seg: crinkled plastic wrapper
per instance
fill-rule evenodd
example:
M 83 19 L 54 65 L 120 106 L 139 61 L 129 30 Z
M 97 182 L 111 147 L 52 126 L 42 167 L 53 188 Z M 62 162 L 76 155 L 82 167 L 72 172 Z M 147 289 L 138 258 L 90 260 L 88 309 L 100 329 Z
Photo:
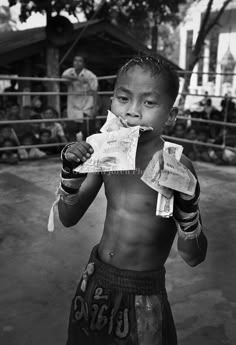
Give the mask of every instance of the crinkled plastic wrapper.
M 109 132 L 113 131 L 121 129 L 119 128 L 128 127 L 124 125 L 126 124 L 122 122 L 121 123 L 121 118 L 119 118 L 110 111 L 108 109 L 108 113 L 107 118 L 105 124 L 101 127 L 100 132 L 104 133 L 105 132 Z
M 87 138 L 87 142 L 93 147 L 94 151 L 93 156 L 84 163 L 76 168 L 75 171 L 82 173 L 93 173 L 117 171 L 130 170 L 135 170 L 135 160 L 136 154 L 139 135 L 140 126 L 134 126 L 136 127 L 122 128 L 118 130 L 96 134 L 93 135 Z
M 133 128 L 128 125 L 127 120 L 123 119 L 120 115 L 119 117 L 115 115 L 109 110 L 108 109 L 108 113 L 107 118 L 105 124 L 101 127 L 100 132 L 104 133 L 105 132 L 109 132 L 118 130 L 122 128 Z M 151 127 L 143 126 L 139 126 L 140 131 L 151 131 L 154 129 Z

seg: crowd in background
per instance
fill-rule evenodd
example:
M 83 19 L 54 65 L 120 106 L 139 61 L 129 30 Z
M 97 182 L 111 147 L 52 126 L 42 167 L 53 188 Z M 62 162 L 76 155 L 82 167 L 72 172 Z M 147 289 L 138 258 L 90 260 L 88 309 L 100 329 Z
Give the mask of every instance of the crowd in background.
M 49 144 L 56 143 L 66 143 L 67 141 L 64 124 L 59 122 L 32 122 L 30 123 L 18 123 L 0 124 L 0 147 L 13 147 L 45 144 L 49 145 L 41 148 L 33 147 L 35 148 L 21 148 L 14 150 L 6 150 L 0 152 L 0 162 L 15 164 L 20 160 L 35 159 L 40 159 L 50 155 L 59 153 L 61 148 L 60 146 L 51 146 Z M 42 100 L 38 97 L 37 99 L 33 99 L 31 105 L 21 107 L 16 101 L 15 99 L 6 102 L 2 102 L 0 109 L 0 120 L 14 121 L 19 120 L 40 120 L 54 118 L 58 118 L 59 116 L 58 112 L 52 107 L 48 106 L 42 107 Z
M 191 120 L 192 118 L 196 118 L 221 122 L 236 123 L 236 107 L 232 99 L 226 96 L 221 100 L 221 109 L 216 109 L 212 104 L 212 100 L 207 95 L 200 103 L 201 108 L 198 109 L 201 111 L 194 111 L 186 110 L 182 113 L 178 113 L 186 119 L 177 119 L 174 127 L 170 128 L 166 127 L 164 134 L 178 139 L 169 140 L 184 146 L 184 154 L 189 157 L 193 161 L 200 161 L 209 162 L 221 165 L 236 165 L 236 127 L 225 126 L 215 123 L 203 123 Z M 226 149 L 211 147 L 207 145 L 209 144 L 224 145 L 231 148 L 224 148 Z M 185 139 L 193 141 L 192 143 L 181 141 L 181 139 Z M 205 145 L 200 145 L 196 142 L 202 142 L 207 144 Z
M 17 148 L 13 150 L 6 149 L 5 151 L 0 151 L 0 163 L 16 164 L 18 162 L 24 160 L 40 159 L 55 155 L 59 155 L 64 143 L 70 142 L 79 139 L 75 136 L 74 125 L 73 121 L 35 122 L 38 120 L 44 120 L 62 118 L 68 118 L 66 102 L 60 102 L 63 104 L 60 113 L 53 107 L 47 105 L 47 96 L 31 96 L 31 105 L 20 106 L 18 97 L 14 95 L 5 95 L 3 92 L 0 101 L 0 148 L 25 146 L 30 145 L 39 145 L 43 144 L 49 146 L 29 148 Z M 97 98 L 97 113 L 104 116 L 107 113 L 104 108 L 103 100 Z M 29 123 L 17 123 L 1 124 L 1 121 L 15 121 L 18 120 L 34 120 Z M 13 80 L 10 86 L 3 91 L 10 92 L 17 91 L 15 81 Z M 97 132 L 98 132 L 104 121 L 98 120 L 93 128 L 93 133 Z M 31 91 L 45 91 L 42 85 L 38 84 L 37 88 Z M 88 129 L 86 136 L 92 133 L 91 129 Z M 86 133 L 86 120 L 84 125 Z M 58 143 L 62 145 L 50 145 Z M 105 103 L 110 101 L 105 100 Z
M 202 111 L 196 111 L 185 110 L 182 114 L 186 119 L 178 119 L 174 127 L 166 127 L 163 134 L 179 139 L 171 140 L 184 146 L 184 153 L 192 160 L 211 162 L 217 164 L 225 164 L 236 165 L 236 150 L 224 149 L 217 148 L 200 145 L 195 142 L 201 142 L 221 145 L 225 143 L 225 145 L 236 149 L 236 127 L 229 127 L 216 124 L 201 123 L 191 120 L 193 118 L 199 118 L 223 122 L 225 119 L 225 113 L 227 109 L 227 122 L 236 123 L 236 110 L 235 103 L 230 99 L 224 98 L 221 103 L 221 110 L 217 109 L 212 106 L 211 98 L 206 97 L 201 101 Z M 40 159 L 53 155 L 59 155 L 64 143 L 75 140 L 71 136 L 71 126 L 70 122 L 57 122 L 38 122 L 11 124 L 0 124 L 0 147 L 11 147 L 44 144 L 49 146 L 29 148 L 21 148 L 13 150 L 0 151 L 0 163 L 16 164 L 19 160 Z M 54 107 L 47 106 L 43 98 L 39 96 L 32 97 L 31 105 L 21 107 L 17 102 L 17 96 L 5 96 L 0 103 L 0 121 L 5 120 L 39 120 L 63 117 L 67 117 L 67 109 L 66 104 L 61 110 L 60 115 Z M 107 115 L 102 102 L 97 108 L 98 115 Z M 98 120 L 93 132 L 98 132 L 104 121 Z M 181 142 L 181 139 L 188 139 L 194 141 L 191 143 Z M 109 109 L 109 96 L 105 101 Z M 12 91 L 14 84 L 12 84 L 7 91 Z M 51 146 L 48 144 L 61 143 L 61 145 Z

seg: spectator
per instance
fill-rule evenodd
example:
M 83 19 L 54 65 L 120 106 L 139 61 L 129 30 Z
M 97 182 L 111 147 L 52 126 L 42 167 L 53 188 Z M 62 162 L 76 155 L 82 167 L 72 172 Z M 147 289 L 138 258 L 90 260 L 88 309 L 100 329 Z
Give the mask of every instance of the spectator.
M 194 161 L 197 159 L 197 155 L 196 146 L 195 147 L 194 143 L 184 143 L 184 154 L 189 158 Z M 193 141 L 195 141 L 197 138 L 197 133 L 195 129 L 193 128 L 189 128 L 186 134 L 186 139 Z
M 4 91 L 4 93 L 11 92 L 16 92 L 18 91 L 17 84 L 17 80 L 10 80 L 10 84 L 11 84 L 10 86 L 5 88 Z M 4 101 L 5 105 L 7 103 L 12 104 L 16 104 L 18 101 L 17 95 L 5 95 L 4 97 Z
M 0 121 L 8 120 L 7 119 L 7 115 L 6 111 L 4 107 L 0 107 Z
M 68 118 L 74 121 L 68 124 L 67 128 L 70 135 L 69 141 L 75 141 L 77 133 L 81 132 L 84 138 L 95 131 L 95 122 L 96 100 L 97 91 L 98 85 L 98 81 L 96 75 L 89 70 L 85 68 L 85 63 L 84 58 L 80 55 L 75 55 L 73 62 L 73 67 L 68 69 L 63 72 L 62 77 L 68 80 L 68 93 L 67 102 L 67 108 Z M 87 128 L 87 123 L 85 123 L 86 117 L 90 128 L 89 134 Z M 76 92 L 77 94 L 72 94 Z
M 66 143 L 67 141 L 62 125 L 58 122 L 46 122 L 42 124 L 41 129 L 44 128 L 46 128 L 50 130 L 51 132 L 51 138 L 52 142 L 55 142 Z M 43 114 L 43 118 L 46 119 L 54 119 L 59 117 L 58 114 L 58 113 L 55 108 L 51 107 L 47 107 L 44 111 Z
M 10 110 L 8 116 L 8 120 L 19 120 L 21 119 L 20 114 L 20 107 L 18 103 L 14 103 L 10 105 Z
M 210 162 L 211 160 L 211 158 L 209 154 L 209 149 L 207 146 L 203 145 L 196 145 L 196 159 L 202 161 L 206 162 Z M 205 143 L 207 143 L 209 136 L 209 134 L 207 130 L 203 129 L 199 129 L 197 133 L 197 141 Z
M 38 148 L 34 147 L 30 148 L 23 148 L 19 149 L 19 153 L 20 159 L 25 160 L 34 159 L 38 159 L 45 158 L 46 154 L 46 153 L 42 151 Z M 21 144 L 24 146 L 31 146 L 36 145 L 36 141 L 34 136 L 33 134 L 29 132 L 30 133 L 25 133 L 23 137 L 21 139 Z
M 47 102 L 47 96 L 42 94 L 47 91 L 47 89 L 43 83 L 38 81 L 38 82 L 35 83 L 34 81 L 32 84 L 32 92 L 37 92 L 38 94 L 33 96 L 31 100 L 31 104 L 33 108 L 34 112 L 41 113 L 45 107 Z
M 184 111 L 183 115 L 186 119 L 186 129 L 187 129 L 191 128 L 192 124 L 191 117 L 192 119 L 192 117 L 191 113 L 189 109 L 188 109 Z
M 9 125 L 4 125 L 0 126 L 0 146 L 2 146 L 4 141 L 8 139 L 9 139 L 17 143 L 19 143 L 18 137 L 17 136 L 12 126 L 8 124 Z
M 49 144 L 53 143 L 53 141 L 51 137 L 51 133 L 50 129 L 46 128 L 42 128 L 40 131 L 39 143 L 42 144 Z M 58 153 L 58 147 L 52 146 L 48 146 L 46 147 L 40 147 L 41 151 L 45 152 L 47 155 L 54 154 Z
M 20 112 L 20 108 L 19 104 L 15 103 L 10 105 L 9 113 L 7 117 L 7 120 L 12 121 L 17 121 L 22 120 Z M 23 123 L 13 123 L 12 126 L 17 136 L 17 137 L 21 137 L 25 132 L 27 127 L 28 126 Z
M 221 101 L 222 113 L 224 113 L 227 107 L 228 112 L 229 111 L 234 110 L 235 108 L 235 104 L 232 100 L 232 99 L 231 95 L 225 94 L 224 99 Z
M 211 119 L 211 117 L 212 113 L 216 110 L 212 105 L 212 101 L 209 97 L 206 101 L 205 105 L 204 106 L 204 110 L 206 119 Z
M 31 106 L 29 105 L 25 105 L 24 107 L 23 105 L 21 117 L 23 119 L 30 119 L 30 117 L 33 113 L 33 110 Z
M 183 138 L 185 137 L 186 129 L 185 124 L 181 122 L 180 122 L 176 123 L 176 124 L 173 131 L 173 136 L 179 138 Z
M 211 98 L 209 98 L 208 93 L 208 91 L 205 91 L 204 96 L 204 98 L 200 101 L 200 105 L 204 106 L 210 101 L 211 103 Z
M 41 114 L 42 114 L 43 110 L 43 103 L 40 97 L 41 96 L 35 96 L 32 101 L 31 104 L 32 108 L 34 112 L 34 113 Z
M 41 128 L 42 126 L 42 122 L 31 122 L 30 126 L 31 128 L 31 130 L 30 130 L 34 136 L 36 144 L 37 143 L 39 143 L 40 133 Z M 42 116 L 40 114 L 34 113 L 36 114 L 31 115 L 30 118 L 32 120 L 42 120 Z
M 16 150 L 7 150 L 3 151 L 0 151 L 0 163 L 15 164 L 19 163 L 18 162 L 18 155 Z M 4 148 L 7 148 L 17 146 L 17 144 L 14 140 L 10 138 L 5 138 L 2 144 L 3 149 Z

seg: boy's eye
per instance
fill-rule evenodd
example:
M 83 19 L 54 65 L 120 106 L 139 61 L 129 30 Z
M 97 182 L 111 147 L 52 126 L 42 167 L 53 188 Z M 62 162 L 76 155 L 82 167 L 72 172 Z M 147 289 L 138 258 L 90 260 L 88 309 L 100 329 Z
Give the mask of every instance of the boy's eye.
M 144 104 L 147 106 L 151 107 L 157 105 L 157 102 L 149 100 L 145 100 L 147 101 L 144 101 Z
M 117 96 L 117 98 L 121 103 L 125 103 L 128 102 L 128 98 L 124 96 Z

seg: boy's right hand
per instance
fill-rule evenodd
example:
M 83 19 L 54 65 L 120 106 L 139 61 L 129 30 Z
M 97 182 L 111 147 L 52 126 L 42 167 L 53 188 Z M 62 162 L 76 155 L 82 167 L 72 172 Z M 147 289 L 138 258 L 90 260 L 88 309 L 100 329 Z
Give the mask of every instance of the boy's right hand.
M 68 144 L 64 147 L 61 153 L 62 166 L 61 175 L 61 184 L 62 188 L 66 193 L 73 194 L 77 193 L 81 185 L 81 179 L 83 180 L 86 178 L 87 174 L 76 172 L 74 170 L 78 165 L 83 164 L 86 160 L 90 158 L 91 155 L 94 151 L 91 145 L 84 141 L 76 142 Z
M 63 149 L 62 160 L 63 158 L 69 163 L 73 164 L 73 168 L 74 168 L 79 165 L 84 163 L 85 161 L 89 159 L 94 151 L 91 145 L 84 141 L 79 141 L 81 142 L 76 142 L 68 145 L 68 146 Z

